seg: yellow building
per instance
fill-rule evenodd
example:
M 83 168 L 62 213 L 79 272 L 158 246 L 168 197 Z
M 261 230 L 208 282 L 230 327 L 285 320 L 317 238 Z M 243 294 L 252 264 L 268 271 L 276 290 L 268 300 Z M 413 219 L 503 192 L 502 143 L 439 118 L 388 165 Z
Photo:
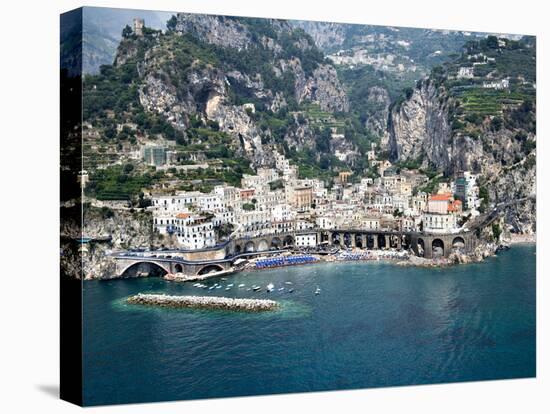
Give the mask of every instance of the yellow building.
M 291 203 L 293 206 L 299 210 L 309 210 L 313 202 L 313 191 L 312 187 L 302 186 L 304 187 L 295 187 L 292 194 Z
M 338 176 L 339 182 L 342 184 L 344 184 L 348 182 L 349 178 L 352 174 L 352 172 L 346 171 L 342 171 L 344 172 L 340 172 Z

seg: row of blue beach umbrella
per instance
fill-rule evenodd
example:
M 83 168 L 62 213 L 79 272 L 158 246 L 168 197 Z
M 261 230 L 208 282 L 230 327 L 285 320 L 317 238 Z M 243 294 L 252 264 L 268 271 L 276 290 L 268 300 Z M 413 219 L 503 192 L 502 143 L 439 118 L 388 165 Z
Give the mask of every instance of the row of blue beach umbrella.
M 255 265 L 258 269 L 275 267 L 291 265 L 311 263 L 318 260 L 316 257 L 308 255 L 302 255 L 300 256 L 294 256 L 273 258 L 263 259 L 256 261 Z

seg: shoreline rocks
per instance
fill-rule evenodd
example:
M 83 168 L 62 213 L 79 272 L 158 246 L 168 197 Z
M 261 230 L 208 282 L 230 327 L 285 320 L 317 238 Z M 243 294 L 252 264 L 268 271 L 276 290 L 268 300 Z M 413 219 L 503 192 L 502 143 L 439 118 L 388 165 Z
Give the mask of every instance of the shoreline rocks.
M 257 299 L 245 299 L 221 297 L 209 296 L 175 296 L 163 294 L 145 294 L 139 293 L 126 299 L 126 303 L 133 304 L 162 307 L 179 308 L 206 309 L 254 312 L 273 311 L 279 309 L 279 303 L 273 300 Z

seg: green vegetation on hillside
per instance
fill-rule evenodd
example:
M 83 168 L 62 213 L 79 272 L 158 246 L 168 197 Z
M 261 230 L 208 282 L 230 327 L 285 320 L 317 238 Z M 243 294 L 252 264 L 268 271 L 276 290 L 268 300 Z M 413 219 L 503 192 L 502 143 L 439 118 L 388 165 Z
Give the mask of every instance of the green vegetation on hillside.
M 517 41 L 489 36 L 484 39 L 469 42 L 465 45 L 464 52 L 455 59 L 433 69 L 429 79 L 436 85 L 445 87 L 450 98 L 455 100 L 450 109 L 450 116 L 453 130 L 458 133 L 465 133 L 474 137 L 480 136 L 483 130 L 497 131 L 504 127 L 514 130 L 523 130 L 535 133 L 535 62 L 536 52 L 533 38 L 527 37 Z M 473 68 L 473 77 L 462 77 L 458 76 L 460 68 Z
M 124 167 L 120 165 L 116 165 L 104 169 L 98 170 L 91 175 L 90 180 L 86 188 L 86 195 L 94 197 L 100 200 L 131 200 L 138 196 L 143 188 L 149 187 L 156 180 L 163 178 L 163 172 L 147 172 L 142 174 L 135 172 L 125 171 Z

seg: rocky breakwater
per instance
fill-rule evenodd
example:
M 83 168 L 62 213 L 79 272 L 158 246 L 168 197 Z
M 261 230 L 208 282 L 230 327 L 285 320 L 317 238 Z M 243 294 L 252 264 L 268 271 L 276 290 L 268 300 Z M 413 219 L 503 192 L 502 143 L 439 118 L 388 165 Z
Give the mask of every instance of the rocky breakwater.
M 254 312 L 273 311 L 279 309 L 279 304 L 275 301 L 271 300 L 253 299 L 245 299 L 221 297 L 195 296 L 174 296 L 162 294 L 140 294 L 132 296 L 127 299 L 127 303 L 150 306 L 154 306 L 174 308 L 184 308 L 205 309 L 224 310 Z

